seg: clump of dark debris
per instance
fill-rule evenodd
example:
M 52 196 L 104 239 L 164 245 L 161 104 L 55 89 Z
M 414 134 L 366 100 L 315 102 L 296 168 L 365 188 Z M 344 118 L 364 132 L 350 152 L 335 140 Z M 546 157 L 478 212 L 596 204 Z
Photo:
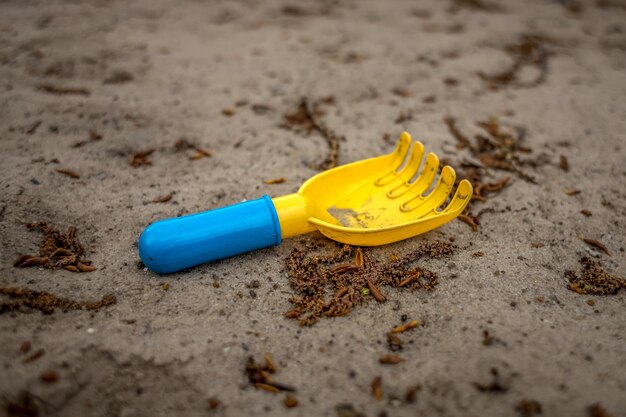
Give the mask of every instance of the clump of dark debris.
M 480 0 L 451 0 L 450 5 L 447 11 L 452 14 L 456 13 L 460 10 L 465 9 L 476 11 L 489 12 L 501 12 L 505 10 L 496 2 L 492 2 Z
M 533 417 L 537 416 L 542 413 L 543 409 L 542 404 L 535 400 L 521 399 L 517 404 L 515 408 L 518 413 L 521 417 Z
M 523 34 L 516 43 L 506 46 L 505 50 L 511 58 L 513 62 L 509 68 L 502 72 L 492 74 L 478 73 L 479 77 L 487 83 L 488 87 L 492 90 L 498 90 L 505 87 L 526 88 L 530 88 L 535 87 L 545 82 L 548 72 L 548 60 L 549 54 L 545 46 L 548 43 L 554 42 L 551 39 L 541 35 L 529 34 Z M 529 81 L 524 81 L 520 80 L 519 73 L 526 67 L 531 67 L 536 69 L 538 73 L 534 79 Z
M 457 141 L 457 150 L 467 149 L 480 164 L 467 162 L 459 164 L 464 170 L 463 175 L 476 183 L 478 190 L 475 190 L 476 200 L 485 201 L 482 191 L 491 192 L 497 192 L 509 182 L 501 179 L 496 183 L 505 182 L 501 186 L 491 190 L 489 186 L 481 183 L 486 169 L 509 172 L 528 182 L 536 183 L 533 177 L 524 171 L 525 167 L 535 168 L 548 162 L 542 158 L 525 158 L 521 155 L 529 155 L 533 151 L 523 144 L 526 134 L 526 129 L 519 127 L 506 126 L 502 124 L 495 118 L 488 120 L 476 122 L 476 126 L 483 130 L 484 134 L 475 134 L 473 142 L 457 128 L 455 118 L 449 116 L 443 119 L 450 132 Z
M 29 309 L 38 310 L 45 314 L 52 314 L 57 308 L 65 312 L 73 310 L 80 310 L 84 309 L 92 311 L 97 311 L 104 307 L 115 304 L 117 301 L 115 296 L 111 295 L 107 295 L 98 301 L 77 301 L 60 297 L 54 294 L 43 291 L 37 291 L 24 288 L 6 287 L 0 287 L 0 295 L 8 297 L 11 301 L 0 303 L 0 314 L 7 312 L 20 311 L 24 307 Z
M 493 181 L 489 181 L 485 178 L 493 171 L 504 171 L 515 175 L 525 181 L 536 184 L 536 179 L 526 172 L 526 167 L 535 168 L 550 162 L 543 154 L 537 157 L 525 157 L 533 151 L 523 144 L 527 132 L 523 127 L 502 125 L 496 118 L 477 122 L 476 126 L 484 132 L 476 134 L 473 140 L 458 128 L 455 117 L 448 116 L 443 119 L 451 134 L 457 141 L 457 150 L 467 149 L 474 160 L 463 160 L 458 163 L 446 159 L 442 160 L 442 164 L 449 164 L 459 168 L 458 182 L 465 177 L 472 182 L 474 190 L 471 202 L 486 202 L 490 197 L 499 193 L 512 183 L 512 176 L 503 176 Z M 475 232 L 479 228 L 481 215 L 494 210 L 488 208 L 481 211 L 477 214 L 472 214 L 472 204 L 470 204 L 458 219 L 470 225 Z
M 274 362 L 270 354 L 266 353 L 264 358 L 266 362 L 262 363 L 257 363 L 251 355 L 246 362 L 245 373 L 249 381 L 249 382 L 257 388 L 276 394 L 282 391 L 288 393 L 287 395 L 284 400 L 284 405 L 288 408 L 296 407 L 298 404 L 297 398 L 293 395 L 289 393 L 296 392 L 295 388 L 289 385 L 275 381 L 272 376 L 274 374 L 278 371 L 278 368 Z
M 593 404 L 587 408 L 588 414 L 591 417 L 613 417 L 613 415 L 608 412 L 601 404 L 597 403 Z
M 569 282 L 568 288 L 573 291 L 585 295 L 613 295 L 618 293 L 622 288 L 626 288 L 626 280 L 612 275 L 608 273 L 600 266 L 598 262 L 586 257 L 582 257 L 579 261 L 582 266 L 582 273 L 579 277 L 574 271 L 566 271 L 565 275 Z
M 320 242 L 309 243 L 302 249 L 295 248 L 287 258 L 287 266 L 290 284 L 298 295 L 290 298 L 293 308 L 286 313 L 286 317 L 299 320 L 301 325 L 312 325 L 322 317 L 340 317 L 350 314 L 352 309 L 368 300 L 370 294 L 377 302 L 384 302 L 386 298 L 380 288 L 385 286 L 401 288 L 432 290 L 438 283 L 438 274 L 424 267 L 414 266 L 415 262 L 423 258 L 437 258 L 451 255 L 454 248 L 451 244 L 439 241 L 422 243 L 417 250 L 401 257 L 393 256 L 391 262 L 381 262 L 373 258 L 370 253 L 348 245 L 338 246 L 335 252 L 324 255 L 310 254 L 325 246 Z
M 491 380 L 489 383 L 484 383 L 474 382 L 473 384 L 477 390 L 481 392 L 494 393 L 504 393 L 510 390 L 510 382 L 501 375 L 498 369 L 494 367 L 490 368 Z
M 338 136 L 320 120 L 324 113 L 322 105 L 332 105 L 336 102 L 333 96 L 328 96 L 312 102 L 305 97 L 301 98 L 296 111 L 285 115 L 281 127 L 297 132 L 309 134 L 312 132 L 317 132 L 324 138 L 328 145 L 329 151 L 323 162 L 316 164 L 310 164 L 311 168 L 322 171 L 337 166 L 339 149 L 339 142 L 345 140 L 343 136 Z
M 6 404 L 5 409 L 6 415 L 10 417 L 37 417 L 39 414 L 39 408 L 37 404 L 33 395 L 26 391 L 23 391 L 16 400 L 10 401 Z
M 83 258 L 84 250 L 82 246 L 79 242 L 76 235 L 76 229 L 73 225 L 68 228 L 67 232 L 63 233 L 52 227 L 48 226 L 46 222 L 30 223 L 26 226 L 31 230 L 37 230 L 45 234 L 40 244 L 38 256 L 28 255 L 20 255 L 14 264 L 14 267 L 24 267 L 41 266 L 48 269 L 58 269 L 62 268 L 74 272 L 90 272 L 97 269 L 91 265 L 92 262 Z

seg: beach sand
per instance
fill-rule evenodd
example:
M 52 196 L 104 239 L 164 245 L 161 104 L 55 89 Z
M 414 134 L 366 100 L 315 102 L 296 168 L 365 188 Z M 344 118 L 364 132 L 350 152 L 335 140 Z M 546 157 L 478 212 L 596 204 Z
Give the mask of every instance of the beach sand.
M 613 276 L 626 277 L 626 4 L 621 1 L 319 1 L 101 1 L 0 1 L 0 287 L 45 291 L 70 300 L 93 301 L 114 295 L 116 303 L 96 310 L 81 309 L 47 314 L 27 306 L 0 314 L 0 404 L 5 415 L 74 416 L 359 416 L 626 416 L 625 295 L 584 295 L 568 289 L 566 270 L 581 274 L 580 258 L 592 258 Z M 156 220 L 220 207 L 267 194 L 273 197 L 295 192 L 329 153 L 321 133 L 284 128 L 285 115 L 296 111 L 302 97 L 320 105 L 319 119 L 339 137 L 339 165 L 391 152 L 400 133 L 406 131 L 461 172 L 461 164 L 482 164 L 468 149 L 460 149 L 443 118 L 450 117 L 469 139 L 488 134 L 476 124 L 486 120 L 523 137 L 524 174 L 487 168 L 484 182 L 510 177 L 508 186 L 471 206 L 474 214 L 483 211 L 477 232 L 458 219 L 424 235 L 365 252 L 382 263 L 414 251 L 426 242 L 454 240 L 454 254 L 440 259 L 421 259 L 418 264 L 438 274 L 440 283 L 431 291 L 382 288 L 388 301 L 379 304 L 370 296 L 345 317 L 322 318 L 309 327 L 285 317 L 296 291 L 290 286 L 286 261 L 292 251 L 318 242 L 327 255 L 337 247 L 317 232 L 286 240 L 280 245 L 165 276 L 154 274 L 138 264 L 137 240 L 144 227 Z M 19 255 L 37 253 L 42 234 L 25 226 L 42 220 L 64 232 L 72 225 L 95 271 L 86 273 L 12 266 Z M 296 388 L 297 407 L 284 406 L 285 395 L 253 387 L 244 371 L 250 355 L 260 362 L 268 351 L 279 369 L 273 379 Z M 403 350 L 391 352 L 385 334 L 405 320 L 419 320 L 422 325 L 399 335 Z M 132 155 L 150 149 L 149 164 L 130 165 Z M 212 154 L 198 156 L 193 147 L 174 150 L 180 138 Z M 393 354 L 404 360 L 394 365 L 379 364 L 380 357 Z M 583 241 L 585 237 L 603 243 L 611 255 Z M 377 400 L 371 387 L 379 376 L 383 393 Z M 166 203 L 151 201 L 174 193 Z M 0 303 L 16 302 L 5 293 Z M 283 183 L 263 183 L 283 176 Z

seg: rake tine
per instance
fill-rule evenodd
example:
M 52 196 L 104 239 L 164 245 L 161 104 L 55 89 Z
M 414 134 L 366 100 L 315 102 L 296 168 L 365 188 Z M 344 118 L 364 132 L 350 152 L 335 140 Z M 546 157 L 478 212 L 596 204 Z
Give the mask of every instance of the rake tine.
M 411 142 L 411 136 L 407 132 L 403 132 L 401 135 L 397 146 L 393 153 L 394 157 L 392 163 L 393 167 L 391 171 L 386 174 L 375 181 L 375 185 L 379 186 L 383 186 L 388 184 L 394 180 L 398 175 L 398 171 L 406 158 L 410 148 Z
M 418 195 L 406 201 L 400 206 L 400 210 L 406 212 L 415 210 L 419 207 L 424 207 L 418 212 L 424 214 L 431 210 L 437 209 L 440 205 L 444 203 L 453 188 L 456 177 L 456 173 L 452 167 L 446 165 L 442 170 L 437 183 L 433 191 L 426 196 Z

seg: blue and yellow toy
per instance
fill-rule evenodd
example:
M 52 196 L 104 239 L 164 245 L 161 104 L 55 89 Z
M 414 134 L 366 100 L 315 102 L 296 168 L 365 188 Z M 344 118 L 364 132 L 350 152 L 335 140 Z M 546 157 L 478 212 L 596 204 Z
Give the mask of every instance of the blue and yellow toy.
M 454 187 L 456 176 L 454 169 L 447 165 L 442 168 L 435 187 L 426 195 L 438 174 L 439 160 L 435 154 L 429 152 L 421 169 L 424 147 L 418 140 L 411 145 L 411 136 L 404 131 L 395 150 L 390 154 L 337 167 L 318 174 L 306 181 L 296 193 L 274 198 L 265 195 L 261 198 L 191 215 L 158 221 L 148 226 L 139 238 L 139 255 L 144 264 L 151 270 L 161 274 L 174 272 L 204 263 L 281 243 L 282 239 L 318 230 L 330 239 L 356 246 L 375 246 L 400 241 L 429 231 L 446 223 L 461 214 L 469 202 L 473 191 L 471 183 L 465 179 L 460 182 L 453 197 L 446 203 Z

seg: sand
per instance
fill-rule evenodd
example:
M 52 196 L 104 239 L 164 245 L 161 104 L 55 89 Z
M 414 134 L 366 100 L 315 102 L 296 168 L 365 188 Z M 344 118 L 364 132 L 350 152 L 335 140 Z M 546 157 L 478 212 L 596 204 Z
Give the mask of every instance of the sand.
M 579 258 L 589 256 L 614 275 L 626 277 L 626 142 L 626 7 L 621 0 L 498 2 L 499 7 L 471 7 L 492 2 L 262 1 L 137 1 L 0 1 L 0 286 L 46 291 L 71 300 L 95 301 L 112 294 L 118 302 L 97 311 L 77 310 L 47 314 L 26 308 L 0 314 L 0 402 L 6 415 L 75 416 L 315 415 L 332 416 L 505 416 L 530 415 L 540 408 L 545 416 L 588 416 L 594 403 L 614 416 L 626 415 L 625 292 L 612 296 L 581 295 L 569 290 L 566 270 L 580 271 Z M 474 208 L 474 213 L 488 207 L 476 232 L 458 219 L 428 234 L 368 251 L 379 260 L 409 253 L 425 242 L 454 238 L 455 254 L 444 259 L 419 261 L 441 277 L 434 291 L 385 289 L 385 304 L 369 299 L 346 317 L 322 319 L 309 328 L 285 317 L 295 292 L 289 285 L 285 261 L 291 250 L 319 240 L 330 252 L 334 246 L 317 233 L 287 240 L 284 244 L 162 277 L 138 266 L 137 240 L 144 226 L 155 220 L 223 206 L 267 194 L 274 196 L 295 192 L 328 154 L 323 137 L 281 128 L 284 115 L 295 111 L 302 96 L 316 101 L 331 94 L 335 99 L 320 118 L 341 137 L 338 161 L 342 164 L 390 152 L 399 133 L 406 129 L 429 150 L 458 163 L 472 159 L 467 150 L 458 151 L 443 118 L 450 115 L 469 137 L 482 132 L 475 122 L 491 119 L 510 127 L 521 126 L 538 167 L 525 167 L 536 185 L 513 174 L 489 170 L 486 180 L 512 176 L 511 185 Z M 19 254 L 36 254 L 41 236 L 25 225 L 43 220 L 63 231 L 72 225 L 96 271 L 87 273 L 12 266 Z M 283 393 L 274 394 L 251 386 L 244 372 L 249 355 L 260 361 L 269 351 L 279 369 L 273 378 L 296 388 L 297 407 L 286 408 Z M 539 38 L 546 56 L 529 58 L 509 85 L 490 87 L 478 74 L 494 75 L 510 69 L 514 55 L 505 48 L 519 43 L 523 35 Z M 386 332 L 402 323 L 402 316 L 424 324 L 399 335 L 404 343 L 399 353 L 388 350 Z M 175 152 L 174 145 L 181 137 L 212 154 L 192 161 L 193 148 Z M 132 154 L 151 149 L 150 165 L 130 166 Z M 380 365 L 380 356 L 398 354 L 404 361 L 395 365 Z M 610 256 L 581 241 L 581 236 L 603 242 Z M 382 394 L 378 401 L 372 394 L 371 382 L 380 375 Z M 560 154 L 569 161 L 568 173 L 559 167 Z M 281 177 L 286 182 L 266 185 L 264 180 Z M 58 169 L 74 171 L 80 179 L 59 173 Z M 167 203 L 150 202 L 174 192 Z

